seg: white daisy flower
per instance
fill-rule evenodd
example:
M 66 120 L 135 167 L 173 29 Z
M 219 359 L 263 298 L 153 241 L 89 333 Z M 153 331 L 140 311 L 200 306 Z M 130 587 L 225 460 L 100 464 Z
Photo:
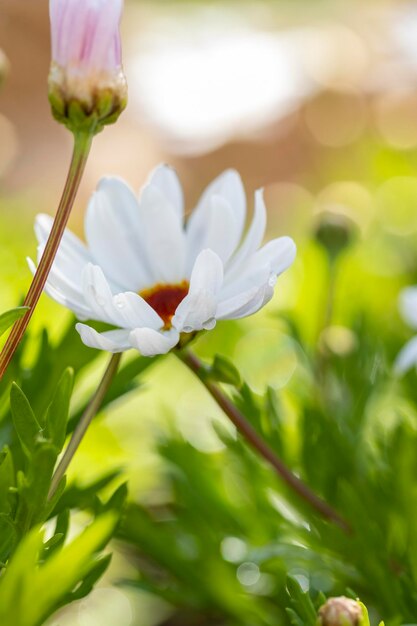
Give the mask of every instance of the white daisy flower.
M 147 356 L 166 353 L 178 344 L 181 334 L 214 329 L 217 320 L 241 318 L 255 313 L 271 299 L 276 279 L 295 260 L 296 248 L 291 238 L 283 237 L 273 240 L 261 247 L 266 225 L 266 212 L 262 191 L 256 191 L 254 217 L 245 236 L 246 201 L 243 185 L 237 172 L 229 169 L 210 184 L 185 225 L 182 189 L 175 172 L 163 164 L 153 172 L 138 199 L 126 183 L 116 178 L 106 178 L 101 181 L 88 206 L 85 222 L 86 245 L 73 234 L 66 231 L 47 282 L 46 291 L 53 299 L 72 310 L 80 320 L 94 320 L 109 323 L 117 329 L 100 333 L 82 322 L 75 326 L 86 346 L 116 353 L 133 348 Z M 38 260 L 42 254 L 52 226 L 52 217 L 40 215 L 36 219 L 35 230 L 38 241 Z M 32 272 L 36 266 L 30 261 Z
M 412 328 L 417 330 L 417 287 L 407 287 L 401 292 L 399 300 L 399 310 L 405 322 Z M 394 370 L 397 375 L 401 375 L 405 373 L 413 366 L 417 366 L 417 336 L 416 336 L 408 342 L 405 345 L 398 355 L 394 365 Z

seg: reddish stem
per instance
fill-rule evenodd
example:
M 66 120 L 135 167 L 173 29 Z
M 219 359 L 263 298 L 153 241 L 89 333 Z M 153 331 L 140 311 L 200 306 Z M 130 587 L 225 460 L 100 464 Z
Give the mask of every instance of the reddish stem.
M 351 532 L 350 525 L 329 505 L 316 494 L 289 469 L 257 432 L 238 409 L 216 384 L 206 378 L 204 366 L 194 354 L 188 351 L 176 353 L 186 365 L 194 372 L 223 411 L 247 441 L 277 472 L 287 485 L 323 517 L 336 524 L 347 533 Z
M 15 323 L 0 355 L 0 380 L 1 380 L 21 341 L 44 288 L 68 221 L 84 170 L 91 146 L 93 135 L 89 133 L 81 133 L 74 136 L 74 145 L 71 164 L 61 199 L 53 225 L 41 259 L 24 302 L 24 306 L 28 307 L 26 314 Z

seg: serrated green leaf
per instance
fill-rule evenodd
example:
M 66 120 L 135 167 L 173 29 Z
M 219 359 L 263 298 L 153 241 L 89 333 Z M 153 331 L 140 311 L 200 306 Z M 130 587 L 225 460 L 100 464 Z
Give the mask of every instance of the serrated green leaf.
M 46 555 L 48 559 L 50 556 L 64 545 L 68 533 L 70 522 L 70 512 L 67 510 L 63 510 L 57 517 L 54 534 L 52 538 L 54 542 L 45 544 L 45 547 L 48 546 L 48 549 Z
M 79 536 L 64 548 L 53 554 L 42 565 L 37 562 L 43 549 L 42 536 L 38 528 L 34 528 L 22 541 L 15 553 L 1 580 L 0 589 L 0 623 L 16 626 L 39 626 L 61 605 L 63 601 L 97 566 L 96 554 L 106 545 L 113 533 L 118 519 L 114 513 L 107 513 L 96 520 Z M 102 571 L 103 564 L 97 570 Z
M 45 421 L 45 436 L 52 441 L 60 452 L 64 445 L 66 436 L 68 416 L 71 396 L 73 388 L 74 373 L 71 368 L 67 368 L 63 374 L 59 382 L 52 401 L 47 410 Z
M 24 393 L 16 383 L 13 383 L 11 388 L 10 397 L 11 408 L 14 426 L 23 450 L 27 457 L 31 457 L 35 451 L 37 443 L 42 433 L 42 429 L 33 412 L 29 402 Z
M 95 585 L 105 572 L 110 564 L 112 558 L 112 554 L 108 554 L 96 561 L 91 568 L 75 591 L 71 593 L 69 597 L 64 600 L 65 604 L 72 601 L 79 600 L 87 596 L 93 589 Z
M 16 307 L 16 308 L 9 310 L 5 312 L 0 315 L 0 337 L 9 328 L 30 309 L 27 307 Z

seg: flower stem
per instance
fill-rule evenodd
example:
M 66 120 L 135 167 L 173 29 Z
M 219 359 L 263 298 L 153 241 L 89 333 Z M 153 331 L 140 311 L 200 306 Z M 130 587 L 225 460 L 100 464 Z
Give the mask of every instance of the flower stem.
M 175 352 L 177 355 L 201 381 L 207 390 L 244 438 L 275 470 L 287 485 L 323 517 L 336 524 L 347 533 L 351 532 L 350 526 L 334 509 L 318 496 L 294 474 L 290 470 L 261 437 L 238 409 L 216 384 L 207 379 L 204 366 L 196 356 L 188 350 Z
M 15 323 L 0 355 L 0 381 L 21 341 L 44 288 L 71 212 L 72 208 L 80 183 L 91 147 L 94 131 L 90 132 L 80 132 L 74 135 L 74 147 L 69 171 L 61 199 L 53 225 L 41 259 L 24 302 L 24 306 L 28 307 L 27 313 Z
M 98 412 L 114 378 L 117 372 L 121 357 L 121 352 L 112 356 L 98 387 L 90 402 L 77 425 L 73 433 L 69 443 L 56 469 L 52 479 L 48 497 L 49 501 L 53 497 L 77 450 L 92 420 Z

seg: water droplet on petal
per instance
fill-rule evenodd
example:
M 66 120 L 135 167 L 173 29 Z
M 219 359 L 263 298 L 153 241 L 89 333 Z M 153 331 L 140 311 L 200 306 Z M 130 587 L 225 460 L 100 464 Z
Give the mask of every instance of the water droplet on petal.
M 189 333 L 193 332 L 193 328 L 190 326 L 184 326 L 182 330 L 184 331 L 182 332 Z
M 212 330 L 216 325 L 216 318 L 214 317 L 212 317 L 203 323 L 203 328 L 206 330 Z
M 274 287 L 277 281 L 277 276 L 274 274 L 272 274 L 269 279 L 268 281 L 268 285 L 271 287 Z

